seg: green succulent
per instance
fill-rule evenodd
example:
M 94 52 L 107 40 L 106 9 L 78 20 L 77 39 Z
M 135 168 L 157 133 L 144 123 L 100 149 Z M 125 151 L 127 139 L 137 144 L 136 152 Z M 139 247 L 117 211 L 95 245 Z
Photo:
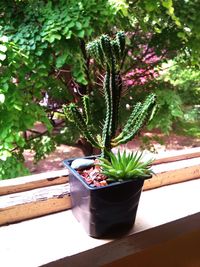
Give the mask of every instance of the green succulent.
M 143 178 L 150 177 L 153 173 L 154 172 L 150 169 L 153 159 L 145 161 L 142 160 L 143 153 L 139 152 L 133 153 L 126 153 L 125 151 L 121 154 L 119 150 L 118 149 L 118 153 L 116 155 L 112 152 L 107 152 L 110 159 L 110 161 L 105 158 L 101 157 L 99 158 L 100 162 L 99 164 L 102 170 L 101 173 L 108 177 L 107 181 L 113 182 L 111 181 L 120 181 L 133 179 L 138 178 Z

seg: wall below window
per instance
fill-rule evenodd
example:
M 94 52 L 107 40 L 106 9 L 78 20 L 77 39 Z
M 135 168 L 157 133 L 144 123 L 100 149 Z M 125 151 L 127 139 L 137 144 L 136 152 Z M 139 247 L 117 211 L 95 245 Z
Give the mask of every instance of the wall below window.
M 171 240 L 155 246 L 151 248 L 119 260 L 106 265 L 103 267 L 163 267 L 200 267 L 200 231 L 196 232 L 193 232 L 175 239 Z

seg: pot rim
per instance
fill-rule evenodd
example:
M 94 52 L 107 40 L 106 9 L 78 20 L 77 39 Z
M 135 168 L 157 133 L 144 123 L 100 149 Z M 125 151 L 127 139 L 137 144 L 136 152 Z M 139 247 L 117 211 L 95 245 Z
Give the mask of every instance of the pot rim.
M 123 181 L 119 181 L 113 182 L 107 185 L 99 187 L 91 186 L 88 184 L 87 183 L 77 171 L 77 170 L 71 167 L 71 164 L 73 160 L 81 158 L 80 159 L 86 158 L 89 159 L 94 159 L 100 157 L 100 155 L 92 155 L 90 156 L 78 157 L 67 159 L 66 158 L 63 162 L 65 167 L 67 167 L 87 189 L 92 190 L 100 190 L 108 188 L 115 186 L 118 186 L 122 184 L 134 182 L 139 181 L 143 181 L 151 178 L 153 176 L 151 175 L 144 177 L 135 177 L 135 178 Z

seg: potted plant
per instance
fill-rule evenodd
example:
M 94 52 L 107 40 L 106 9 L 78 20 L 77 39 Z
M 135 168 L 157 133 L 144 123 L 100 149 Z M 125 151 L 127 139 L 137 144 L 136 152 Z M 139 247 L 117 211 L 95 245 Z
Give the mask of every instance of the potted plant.
M 101 150 L 101 156 L 92 156 L 81 159 L 63 161 L 69 170 L 69 179 L 71 191 L 72 207 L 73 214 L 83 225 L 88 234 L 94 237 L 101 237 L 115 232 L 115 230 L 120 232 L 130 228 L 134 224 L 138 204 L 144 180 L 151 177 L 150 161 L 144 162 L 142 156 L 139 152 L 129 154 L 125 152 L 121 153 L 120 151 L 115 155 L 110 149 L 126 143 L 134 138 L 145 124 L 151 119 L 155 105 L 155 95 L 151 93 L 143 102 L 136 103 L 121 132 L 118 134 L 118 125 L 120 102 L 122 94 L 122 80 L 120 72 L 121 62 L 124 56 L 125 44 L 125 36 L 124 32 L 118 32 L 113 40 L 107 35 L 103 35 L 87 45 L 87 51 L 92 58 L 105 70 L 103 85 L 103 89 L 105 102 L 105 118 L 101 136 L 94 136 L 90 130 L 91 126 L 89 126 L 90 116 L 90 96 L 86 95 L 82 96 L 83 104 L 81 110 L 74 102 L 64 107 L 64 113 L 69 120 L 75 123 L 82 135 L 96 148 Z

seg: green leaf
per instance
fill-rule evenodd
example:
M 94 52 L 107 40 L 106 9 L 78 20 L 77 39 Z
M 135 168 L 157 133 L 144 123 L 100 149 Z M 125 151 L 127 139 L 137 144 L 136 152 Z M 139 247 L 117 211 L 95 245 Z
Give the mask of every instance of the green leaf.
M 5 95 L 4 94 L 0 94 L 0 104 L 3 104 L 5 100 Z
M 177 35 L 178 37 L 184 40 L 187 40 L 186 35 L 184 32 L 178 32 Z
M 5 150 L 1 152 L 0 155 L 0 160 L 4 161 L 8 158 L 11 157 L 12 154 L 7 150 Z
M 4 84 L 3 82 L 2 89 L 3 87 L 3 92 L 7 92 L 9 88 L 9 84 L 5 82 Z
M 86 31 L 82 30 L 78 32 L 77 35 L 78 37 L 83 38 L 85 34 L 85 32 Z
M 170 9 L 173 5 L 173 4 L 172 0 L 162 0 L 162 3 L 163 7 Z
M 75 25 L 74 21 L 70 21 L 67 25 L 68 28 L 71 28 L 75 26 Z
M 63 54 L 59 56 L 56 60 L 56 68 L 61 68 L 66 62 L 68 55 L 67 53 L 63 53 Z
M 59 34 L 54 34 L 56 33 L 52 34 L 48 36 L 47 35 L 44 39 L 50 42 L 51 43 L 52 43 L 56 40 L 60 40 L 61 39 L 61 35 Z
M 145 1 L 145 9 L 149 12 L 154 11 L 157 7 L 157 1 L 155 0 L 149 0 Z
M 76 24 L 76 26 L 78 30 L 82 29 L 82 24 L 81 23 L 77 21 Z
M 0 60 L 3 61 L 6 59 L 6 55 L 1 53 L 0 54 Z
M 0 137 L 1 140 L 5 138 L 8 134 L 8 128 L 4 127 L 4 128 L 0 130 L 0 136 L 1 138 Z
M 175 108 L 173 109 L 172 110 L 172 114 L 173 116 L 182 118 L 184 114 L 183 113 L 181 109 Z
M 72 31 L 70 29 L 65 35 L 66 40 L 67 39 L 70 39 L 72 35 Z
M 0 51 L 4 53 L 7 51 L 7 47 L 5 45 L 1 45 L 0 43 Z
M 21 111 L 22 109 L 22 107 L 16 104 L 14 104 L 13 107 L 17 110 Z
M 1 42 L 6 43 L 8 42 L 8 37 L 6 36 L 1 36 L 0 39 Z

